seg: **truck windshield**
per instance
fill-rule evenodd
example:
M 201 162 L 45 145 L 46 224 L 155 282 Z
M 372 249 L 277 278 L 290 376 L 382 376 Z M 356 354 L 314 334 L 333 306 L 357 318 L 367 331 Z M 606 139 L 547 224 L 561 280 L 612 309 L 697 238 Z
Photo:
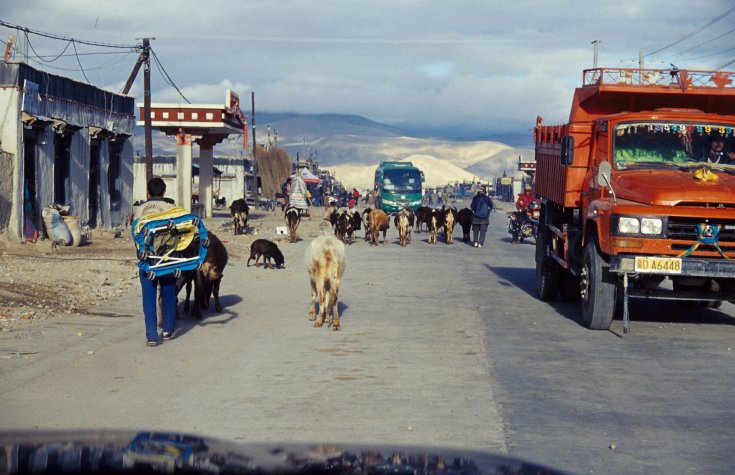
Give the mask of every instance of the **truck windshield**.
M 715 163 L 722 165 L 735 165 L 735 140 L 733 136 L 735 129 L 733 124 L 648 122 L 618 124 L 614 130 L 613 146 L 614 154 L 614 167 L 619 170 L 648 168 L 657 168 L 662 163 L 682 164 Z
M 388 192 L 397 193 L 416 193 L 421 191 L 421 181 L 420 172 L 417 170 L 407 170 L 396 169 L 392 170 L 385 170 L 383 178 L 383 189 Z

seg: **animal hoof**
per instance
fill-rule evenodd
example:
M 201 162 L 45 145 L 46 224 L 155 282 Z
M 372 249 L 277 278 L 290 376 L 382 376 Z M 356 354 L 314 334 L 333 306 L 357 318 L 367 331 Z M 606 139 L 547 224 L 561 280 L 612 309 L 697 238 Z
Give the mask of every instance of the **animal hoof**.
M 216 305 L 215 308 L 216 312 L 221 313 L 223 310 L 221 306 L 220 305 Z
M 320 322 L 315 322 L 314 325 L 314 327 L 318 327 L 317 328 L 322 326 L 324 324 Z

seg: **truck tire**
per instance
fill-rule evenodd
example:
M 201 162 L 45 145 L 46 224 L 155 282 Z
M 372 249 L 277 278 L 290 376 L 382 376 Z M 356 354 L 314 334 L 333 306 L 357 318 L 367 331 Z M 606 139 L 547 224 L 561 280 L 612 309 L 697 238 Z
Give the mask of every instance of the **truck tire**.
M 543 301 L 550 301 L 555 299 L 559 291 L 561 268 L 558 263 L 550 257 L 551 251 L 550 245 L 551 241 L 549 229 L 541 228 L 538 233 L 538 238 L 536 242 L 536 286 L 539 299 Z
M 582 272 L 582 281 L 581 285 L 582 293 L 581 303 L 583 320 L 586 326 L 593 330 L 608 330 L 613 322 L 617 290 L 615 276 L 611 274 L 597 243 L 596 239 L 591 239 L 584 250 L 584 258 Z

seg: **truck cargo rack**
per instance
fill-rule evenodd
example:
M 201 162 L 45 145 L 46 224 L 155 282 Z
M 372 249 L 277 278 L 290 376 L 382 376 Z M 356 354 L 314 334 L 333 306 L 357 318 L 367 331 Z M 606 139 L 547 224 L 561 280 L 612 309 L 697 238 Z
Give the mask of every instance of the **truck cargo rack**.
M 713 89 L 723 92 L 727 91 L 735 93 L 735 73 L 723 71 L 711 71 L 668 69 L 609 68 L 599 68 L 583 70 L 583 87 L 611 86 L 643 88 L 677 88 L 683 91 Z

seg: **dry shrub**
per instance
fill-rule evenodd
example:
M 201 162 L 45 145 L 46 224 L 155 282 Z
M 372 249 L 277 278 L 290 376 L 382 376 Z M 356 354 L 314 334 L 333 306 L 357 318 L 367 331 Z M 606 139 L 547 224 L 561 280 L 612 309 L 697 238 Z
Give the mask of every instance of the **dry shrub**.
M 280 193 L 281 184 L 284 183 L 291 174 L 291 159 L 284 149 L 272 146 L 269 150 L 257 145 L 256 160 L 258 167 L 258 173 L 261 179 L 262 195 L 266 198 L 273 199 L 276 193 Z

